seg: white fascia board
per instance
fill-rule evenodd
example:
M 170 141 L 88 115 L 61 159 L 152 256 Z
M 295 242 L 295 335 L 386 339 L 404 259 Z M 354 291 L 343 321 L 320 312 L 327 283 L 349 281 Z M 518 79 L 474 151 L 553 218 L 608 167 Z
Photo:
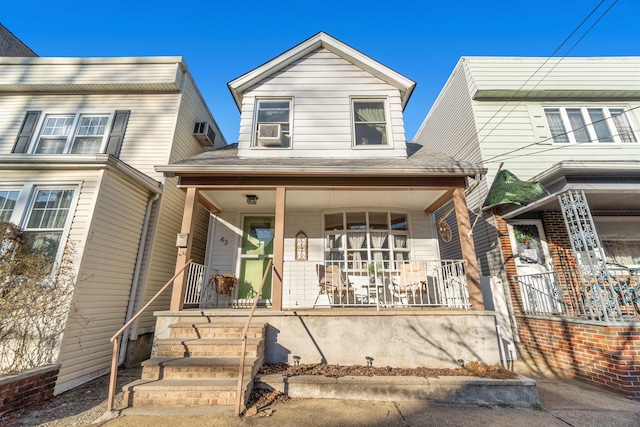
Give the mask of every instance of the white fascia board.
M 127 178 L 132 182 L 154 193 L 162 193 L 163 185 L 159 182 L 116 158 L 107 154 L 72 155 L 68 156 L 55 155 L 11 154 L 9 155 L 0 155 L 0 170 L 90 170 L 105 169 L 112 170 Z
M 229 88 L 239 110 L 242 104 L 242 94 L 248 88 L 315 50 L 323 47 L 402 91 L 402 104 L 404 108 L 415 86 L 415 82 L 407 78 L 356 50 L 325 33 L 320 32 L 262 65 L 228 83 Z

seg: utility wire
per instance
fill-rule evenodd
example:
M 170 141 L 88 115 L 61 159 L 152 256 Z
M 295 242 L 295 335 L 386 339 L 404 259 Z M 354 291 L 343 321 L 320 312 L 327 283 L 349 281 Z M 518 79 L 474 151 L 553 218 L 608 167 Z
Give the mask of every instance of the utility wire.
M 526 145 L 507 152 L 492 157 L 488 159 L 482 161 L 482 163 L 492 163 L 496 160 L 508 155 L 527 148 L 544 143 L 557 137 L 570 134 L 582 129 L 584 129 L 591 125 L 611 119 L 613 117 L 605 117 L 605 118 L 595 121 L 586 124 L 580 127 L 561 133 L 553 135 L 543 140 L 532 143 Z M 640 106 L 636 106 L 623 111 L 621 115 L 634 110 L 640 108 Z M 581 143 L 571 144 L 561 146 L 561 148 L 573 146 L 583 143 L 582 141 Z M 510 157 L 509 159 L 512 159 L 525 156 L 524 153 L 523 155 Z M 530 155 L 535 153 L 527 153 L 526 156 Z M 586 142 L 593 142 L 593 140 L 589 140 L 591 141 Z M 501 159 L 502 161 L 506 159 Z M 632 132 L 635 133 L 636 131 Z
M 494 114 L 478 131 L 478 134 L 496 117 L 509 102 L 515 98 L 518 93 L 522 91 L 527 84 L 551 59 L 588 20 L 605 1 L 606 0 L 602 0 L 564 40 L 545 60 L 529 77 L 517 90 Z M 493 132 L 502 122 L 520 103 L 519 103 L 511 110 L 505 116 L 480 142 L 481 142 Z M 557 66 L 560 61 L 558 61 L 536 85 L 531 89 L 535 89 L 549 73 L 551 71 Z M 562 59 L 576 46 L 575 45 L 560 59 Z M 614 4 L 619 0 L 615 0 Z

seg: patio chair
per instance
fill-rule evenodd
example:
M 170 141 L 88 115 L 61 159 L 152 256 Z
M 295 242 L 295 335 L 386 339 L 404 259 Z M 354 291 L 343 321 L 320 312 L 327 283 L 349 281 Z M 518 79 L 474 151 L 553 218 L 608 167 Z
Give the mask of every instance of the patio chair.
M 416 300 L 416 294 L 422 290 L 427 284 L 427 275 L 425 262 L 412 262 L 410 263 L 401 264 L 400 268 L 399 275 L 391 278 L 391 282 L 389 285 L 389 289 L 394 297 L 399 299 L 402 305 L 408 305 L 409 294 L 411 295 L 415 304 Z
M 349 300 L 353 300 L 354 289 L 349 282 L 345 274 L 343 273 L 338 265 L 327 265 L 321 275 L 320 283 L 321 293 L 329 295 L 332 306 L 337 303 L 338 305 L 343 304 L 343 298 L 348 305 Z

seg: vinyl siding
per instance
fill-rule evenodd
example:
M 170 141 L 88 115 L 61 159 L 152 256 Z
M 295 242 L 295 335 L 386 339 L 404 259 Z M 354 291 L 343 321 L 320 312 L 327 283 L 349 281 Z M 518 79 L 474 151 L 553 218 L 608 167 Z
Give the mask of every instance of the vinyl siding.
M 93 218 L 84 250 L 73 299 L 73 305 L 63 338 L 60 356 L 62 366 L 59 376 L 57 388 L 64 390 L 67 382 L 109 367 L 111 358 L 112 346 L 109 339 L 124 323 L 146 205 L 149 195 L 146 190 L 141 189 L 111 172 L 106 172 L 102 180 Z
M 132 88 L 143 87 L 147 90 L 166 90 L 172 88 L 177 91 L 179 87 L 178 76 L 177 72 L 179 57 L 173 57 L 151 63 L 154 59 L 148 58 L 142 62 L 136 58 L 36 58 L 19 60 L 13 59 L 0 59 L 2 70 L 0 74 L 0 90 L 4 91 L 23 88 L 27 86 L 32 90 L 58 91 L 86 85 L 96 89 L 108 90 L 115 89 L 125 85 Z
M 461 60 L 454 70 L 414 138 L 414 141 L 453 157 L 479 163 L 481 159 L 474 113 L 468 86 L 468 74 L 464 60 Z
M 26 111 L 43 111 L 40 120 L 42 122 L 46 113 L 76 113 L 81 112 L 104 113 L 112 113 L 117 110 L 131 110 L 119 159 L 162 183 L 163 175 L 154 171 L 154 166 L 167 163 L 174 132 L 175 118 L 178 107 L 178 94 L 138 94 L 130 95 L 0 95 L 0 154 L 7 154 L 11 152 L 25 115 Z
M 640 140 L 640 116 L 638 112 L 640 102 L 604 102 L 586 101 L 578 103 L 574 102 L 547 102 L 543 103 L 533 102 L 520 103 L 514 102 L 506 103 L 491 101 L 474 101 L 478 129 L 483 129 L 480 133 L 482 155 L 488 168 L 487 181 L 492 182 L 500 162 L 504 160 L 504 168 L 514 173 L 522 180 L 527 180 L 563 160 L 588 161 L 596 161 L 640 159 L 640 143 L 611 143 L 553 144 L 543 110 L 543 106 L 621 106 L 630 111 L 626 113 L 636 133 L 636 139 Z M 514 153 L 502 155 L 510 152 Z
M 624 91 L 635 98 L 640 90 L 640 57 L 600 57 L 550 58 L 507 58 L 485 57 L 464 57 L 472 73 L 475 87 L 474 96 L 478 98 L 504 95 L 520 97 L 529 96 L 528 91 L 533 90 L 546 99 L 556 96 L 582 96 L 586 95 L 600 97 L 624 96 Z
M 226 145 L 226 141 L 192 79 L 190 75 L 186 75 L 184 78 L 183 90 L 180 96 L 180 107 L 175 126 L 174 143 L 172 147 L 169 164 L 197 154 L 205 150 L 210 150 L 214 147 L 203 147 L 196 139 L 193 135 L 194 126 L 195 122 L 205 121 L 212 125 L 215 133 L 215 138 L 214 145 L 217 149 Z
M 250 88 L 244 93 L 239 136 L 239 156 L 284 156 L 307 157 L 324 156 L 341 157 L 376 156 L 406 156 L 405 134 L 400 94 L 397 89 L 325 49 L 319 49 L 300 59 L 257 85 Z M 253 133 L 253 125 L 256 100 L 265 98 L 292 98 L 291 127 L 292 150 L 285 150 L 262 148 L 250 149 Z M 385 149 L 352 150 L 352 114 L 351 97 L 377 98 L 385 99 L 387 103 L 387 127 L 389 139 L 393 141 L 393 146 Z

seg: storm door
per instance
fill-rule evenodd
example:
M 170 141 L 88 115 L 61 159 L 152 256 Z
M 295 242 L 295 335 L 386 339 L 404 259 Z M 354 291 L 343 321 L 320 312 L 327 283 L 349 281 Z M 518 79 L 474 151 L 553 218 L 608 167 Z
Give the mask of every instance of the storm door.
M 274 216 L 249 216 L 244 218 L 243 229 L 243 234 L 240 259 L 240 271 L 238 289 L 238 300 L 254 299 L 258 292 L 263 275 L 268 263 L 269 259 L 273 258 L 274 222 Z M 271 283 L 272 279 L 271 272 L 269 272 L 260 299 L 261 304 L 271 304 Z

